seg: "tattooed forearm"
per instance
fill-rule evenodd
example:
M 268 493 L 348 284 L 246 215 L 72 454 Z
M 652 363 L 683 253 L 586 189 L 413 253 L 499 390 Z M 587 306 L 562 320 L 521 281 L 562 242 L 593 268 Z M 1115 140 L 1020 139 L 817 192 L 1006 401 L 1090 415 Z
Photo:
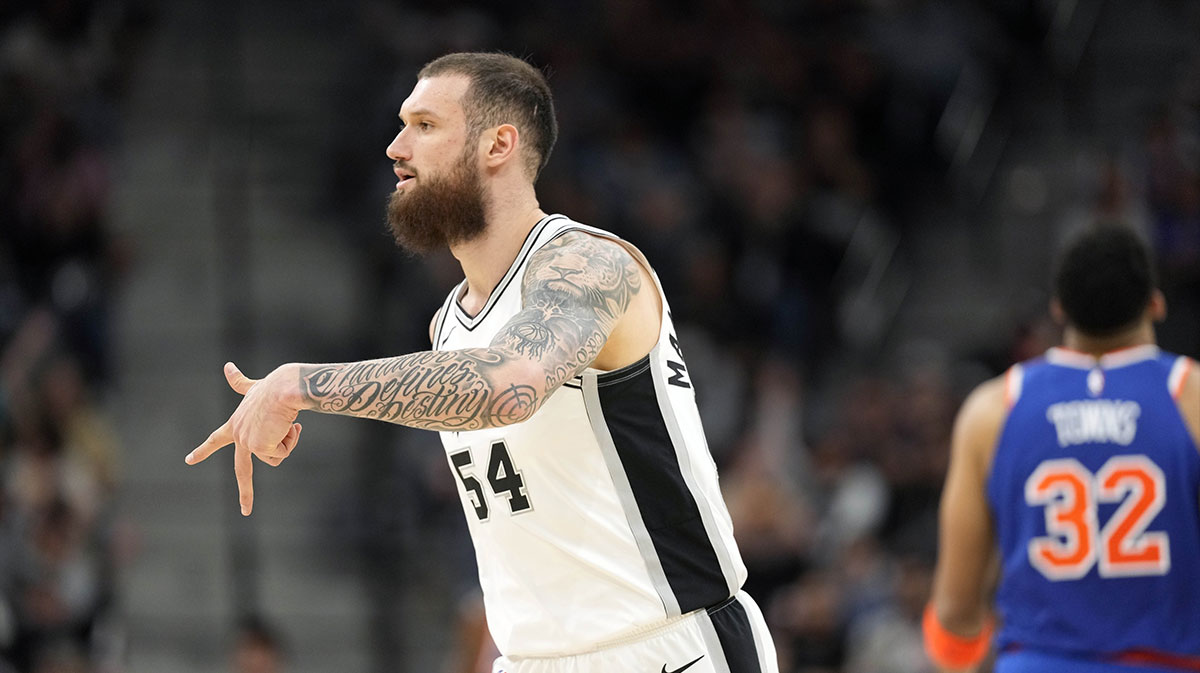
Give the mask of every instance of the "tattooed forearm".
M 353 363 L 301 366 L 300 385 L 304 399 L 312 409 L 324 412 L 378 419 L 419 428 L 439 430 L 468 430 L 505 425 L 526 420 L 536 409 L 536 392 L 531 386 L 512 382 L 497 384 L 497 369 L 505 365 L 505 356 L 487 349 L 472 349 L 463 351 L 423 352 L 392 358 Z

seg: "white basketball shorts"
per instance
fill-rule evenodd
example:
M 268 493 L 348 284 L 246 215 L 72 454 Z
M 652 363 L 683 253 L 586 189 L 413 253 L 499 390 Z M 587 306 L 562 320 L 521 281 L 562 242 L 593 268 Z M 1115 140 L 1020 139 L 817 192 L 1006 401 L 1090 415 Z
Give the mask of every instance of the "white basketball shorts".
M 493 673 L 611 673 L 615 671 L 637 673 L 779 673 L 775 649 L 759 607 L 746 593 L 740 591 L 736 596 L 717 606 L 693 612 L 654 628 L 603 646 L 592 652 L 564 657 L 530 658 L 498 658 L 493 665 Z

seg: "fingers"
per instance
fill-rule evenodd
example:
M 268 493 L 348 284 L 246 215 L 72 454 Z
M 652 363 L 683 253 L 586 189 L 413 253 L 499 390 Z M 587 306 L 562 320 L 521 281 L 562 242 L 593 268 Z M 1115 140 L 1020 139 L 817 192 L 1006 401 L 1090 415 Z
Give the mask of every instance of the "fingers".
M 281 449 L 285 455 L 289 455 L 298 443 L 299 438 L 302 428 L 301 423 L 293 423 L 291 428 L 288 433 L 283 439 L 280 444 Z
M 287 434 L 271 453 L 255 452 L 254 454 L 259 460 L 272 466 L 278 466 L 288 457 L 297 444 L 302 428 L 301 424 L 297 423 L 293 423 Z
M 224 373 L 229 384 L 235 391 L 242 395 L 247 394 L 256 381 L 245 376 L 233 362 L 227 362 L 224 367 Z
M 234 463 L 235 473 L 239 494 L 240 509 L 243 516 L 249 516 L 253 508 L 254 490 L 252 479 L 253 469 L 250 450 L 235 446 Z
M 232 430 L 229 422 L 227 422 L 215 430 L 204 442 L 185 457 L 185 462 L 190 465 L 194 465 L 206 459 L 218 450 L 228 445 L 233 442 Z

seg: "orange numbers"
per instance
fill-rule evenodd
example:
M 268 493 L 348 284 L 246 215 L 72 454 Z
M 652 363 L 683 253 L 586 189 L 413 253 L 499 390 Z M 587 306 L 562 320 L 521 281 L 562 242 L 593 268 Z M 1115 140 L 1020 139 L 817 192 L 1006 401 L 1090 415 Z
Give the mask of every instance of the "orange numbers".
M 1165 505 L 1165 478 L 1161 469 L 1145 455 L 1112 456 L 1094 475 L 1073 458 L 1053 459 L 1042 462 L 1025 482 L 1025 498 L 1028 505 L 1044 507 L 1047 535 L 1029 540 L 1028 553 L 1031 564 L 1050 580 L 1082 579 L 1095 565 L 1101 577 L 1121 577 L 1165 574 L 1170 567 L 1169 540 L 1166 532 L 1146 532 L 1147 527 Z M 1121 503 L 1102 528 L 1098 522 L 1098 503 Z

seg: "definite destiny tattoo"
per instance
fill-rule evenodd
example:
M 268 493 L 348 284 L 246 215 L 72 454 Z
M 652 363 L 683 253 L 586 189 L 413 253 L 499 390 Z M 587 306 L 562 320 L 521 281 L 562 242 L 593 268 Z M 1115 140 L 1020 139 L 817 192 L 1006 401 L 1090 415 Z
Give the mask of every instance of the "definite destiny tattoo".
M 618 318 L 626 311 L 641 285 L 640 270 L 630 254 L 619 244 L 574 231 L 555 239 L 532 256 L 522 282 L 523 309 L 502 328 L 488 348 L 420 352 L 391 358 L 353 363 L 301 366 L 300 386 L 313 410 L 379 419 L 424 429 L 460 431 L 507 425 L 527 420 L 559 385 L 583 371 L 598 356 Z M 542 389 L 520 382 L 514 374 L 521 361 L 538 363 L 545 375 Z

